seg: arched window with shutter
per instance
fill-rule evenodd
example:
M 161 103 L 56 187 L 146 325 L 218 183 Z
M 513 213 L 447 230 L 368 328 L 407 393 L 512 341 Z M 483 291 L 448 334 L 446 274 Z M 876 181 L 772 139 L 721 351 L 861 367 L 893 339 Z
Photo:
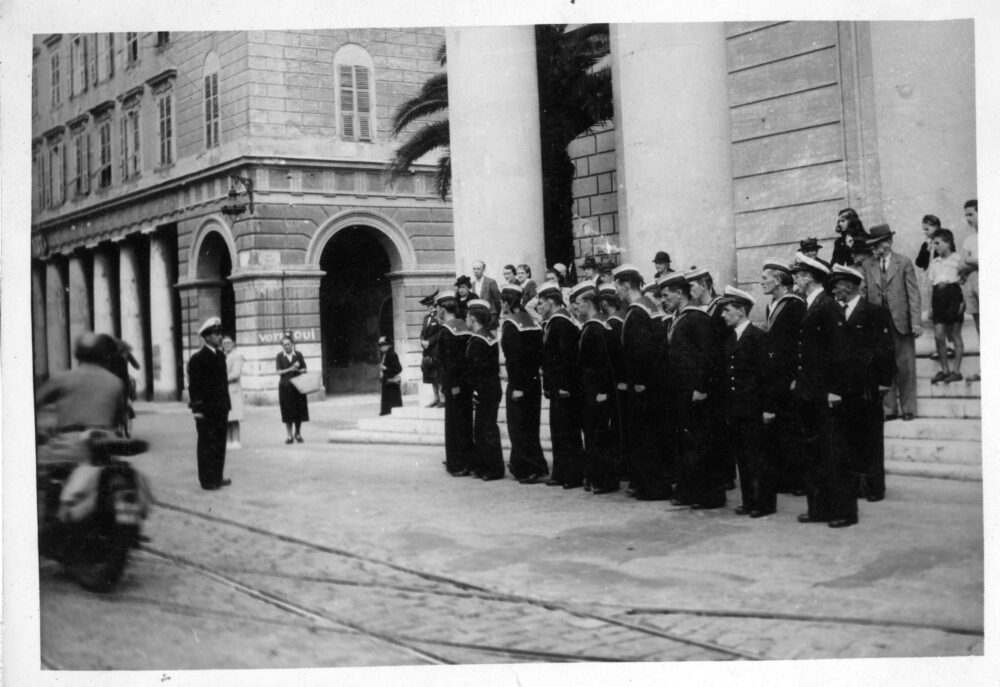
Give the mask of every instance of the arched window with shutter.
M 346 44 L 337 51 L 334 60 L 337 82 L 338 123 L 342 140 L 370 142 L 375 140 L 377 131 L 375 114 L 373 61 L 369 53 L 358 44 Z

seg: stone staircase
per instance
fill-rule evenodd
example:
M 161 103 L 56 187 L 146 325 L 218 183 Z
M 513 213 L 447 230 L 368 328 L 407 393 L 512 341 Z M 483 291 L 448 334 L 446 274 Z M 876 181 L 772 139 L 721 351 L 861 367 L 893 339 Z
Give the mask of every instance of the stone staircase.
M 929 358 L 934 346 L 933 333 L 929 328 L 917 342 L 918 417 L 911 421 L 894 420 L 885 424 L 886 469 L 889 474 L 981 481 L 981 433 L 982 429 L 980 383 L 957 382 L 945 385 L 932 385 L 929 380 L 939 369 L 938 363 Z M 330 431 L 329 440 L 336 443 L 365 443 L 444 446 L 444 409 L 423 407 L 431 399 L 409 396 L 404 399 L 404 407 L 395 409 L 391 415 L 360 420 L 355 428 Z M 980 369 L 978 337 L 970 318 L 963 333 L 967 354 L 963 360 L 962 371 L 967 377 Z M 543 400 L 541 435 L 543 449 L 551 461 L 550 431 L 547 422 L 547 401 Z M 505 408 L 501 406 L 499 413 L 502 446 L 509 451 Z

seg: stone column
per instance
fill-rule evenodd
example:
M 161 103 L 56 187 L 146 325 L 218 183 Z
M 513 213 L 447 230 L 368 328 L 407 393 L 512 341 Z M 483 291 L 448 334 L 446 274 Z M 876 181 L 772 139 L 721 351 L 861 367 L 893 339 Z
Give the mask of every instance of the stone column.
M 60 265 L 53 260 L 46 264 L 46 345 L 49 375 L 69 369 L 71 357 L 71 344 L 69 340 L 69 334 L 67 312 L 66 282 Z
M 710 269 L 719 288 L 735 278 L 735 242 L 733 223 L 731 148 L 725 36 L 722 23 L 634 24 L 611 25 L 611 48 L 614 97 L 619 219 L 625 252 L 623 261 L 637 264 L 648 278 L 653 272 L 652 258 L 659 249 L 671 253 L 674 269 L 683 270 L 694 264 Z
M 46 334 L 47 325 L 46 318 L 45 268 L 42 263 L 32 262 L 32 338 L 34 379 L 38 381 L 44 379 L 48 374 L 48 362 Z
M 173 298 L 173 263 L 175 258 L 171 243 L 162 235 L 151 236 L 149 276 L 150 312 L 150 331 L 152 354 L 153 397 L 162 400 L 172 400 L 176 398 L 177 390 L 177 353 L 175 349 L 175 338 Z
M 95 248 L 93 256 L 93 300 L 94 328 L 95 332 L 117 335 L 118 331 L 116 327 L 115 316 L 112 294 L 112 257 L 107 248 Z
M 136 380 L 137 393 L 141 396 L 145 392 L 147 368 L 150 362 L 146 359 L 146 338 L 143 326 L 140 283 L 141 273 L 136 247 L 133 243 L 121 242 L 120 248 L 119 290 L 120 298 L 121 338 L 132 346 L 133 354 L 140 365 L 140 370 L 131 370 L 130 373 Z
M 92 331 L 90 290 L 86 277 L 86 256 L 79 253 L 70 256 L 68 266 L 69 287 L 68 292 L 69 314 L 69 339 L 72 345 L 83 332 Z M 75 358 L 70 362 L 74 368 L 77 364 Z
M 455 251 L 457 272 L 471 275 L 472 262 L 478 258 L 486 262 L 488 275 L 500 281 L 503 264 L 526 262 L 538 278 L 544 275 L 544 247 L 541 157 L 534 31 L 532 26 L 446 28 L 453 195 Z

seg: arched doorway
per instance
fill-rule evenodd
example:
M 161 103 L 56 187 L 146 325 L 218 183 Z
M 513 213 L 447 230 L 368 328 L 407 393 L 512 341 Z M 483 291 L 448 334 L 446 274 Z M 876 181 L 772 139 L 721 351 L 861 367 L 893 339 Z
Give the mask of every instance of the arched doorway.
M 392 290 L 388 274 L 391 269 L 390 257 L 382 244 L 378 230 L 361 225 L 352 225 L 339 230 L 331 237 L 322 250 L 319 266 L 325 273 L 320 282 L 320 312 L 324 386 L 329 394 L 378 390 L 377 341 L 380 335 L 393 339 Z
M 211 231 L 204 236 L 198 251 L 196 274 L 197 280 L 216 281 L 217 285 L 205 284 L 199 291 L 198 313 L 200 322 L 213 315 L 220 316 L 225 332 L 235 332 L 236 318 L 235 293 L 232 282 L 228 279 L 232 272 L 232 260 L 228 245 L 222 236 L 217 231 Z

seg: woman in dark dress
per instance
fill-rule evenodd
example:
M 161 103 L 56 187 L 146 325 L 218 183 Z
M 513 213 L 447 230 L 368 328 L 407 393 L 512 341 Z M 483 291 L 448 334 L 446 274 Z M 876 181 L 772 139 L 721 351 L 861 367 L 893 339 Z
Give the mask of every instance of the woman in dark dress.
M 392 349 L 392 342 L 382 335 L 378 342 L 380 362 L 381 405 L 380 416 L 391 414 L 391 408 L 402 407 L 401 384 L 401 376 L 402 368 L 398 356 Z
M 281 378 L 279 384 L 279 402 L 282 420 L 286 426 L 287 433 L 286 444 L 290 444 L 294 441 L 303 442 L 300 432 L 301 423 L 309 420 L 307 397 L 296 389 L 291 380 L 302 373 L 307 368 L 303 355 L 295 350 L 291 337 L 286 334 L 282 339 L 283 352 L 279 353 L 276 358 L 277 373 Z

